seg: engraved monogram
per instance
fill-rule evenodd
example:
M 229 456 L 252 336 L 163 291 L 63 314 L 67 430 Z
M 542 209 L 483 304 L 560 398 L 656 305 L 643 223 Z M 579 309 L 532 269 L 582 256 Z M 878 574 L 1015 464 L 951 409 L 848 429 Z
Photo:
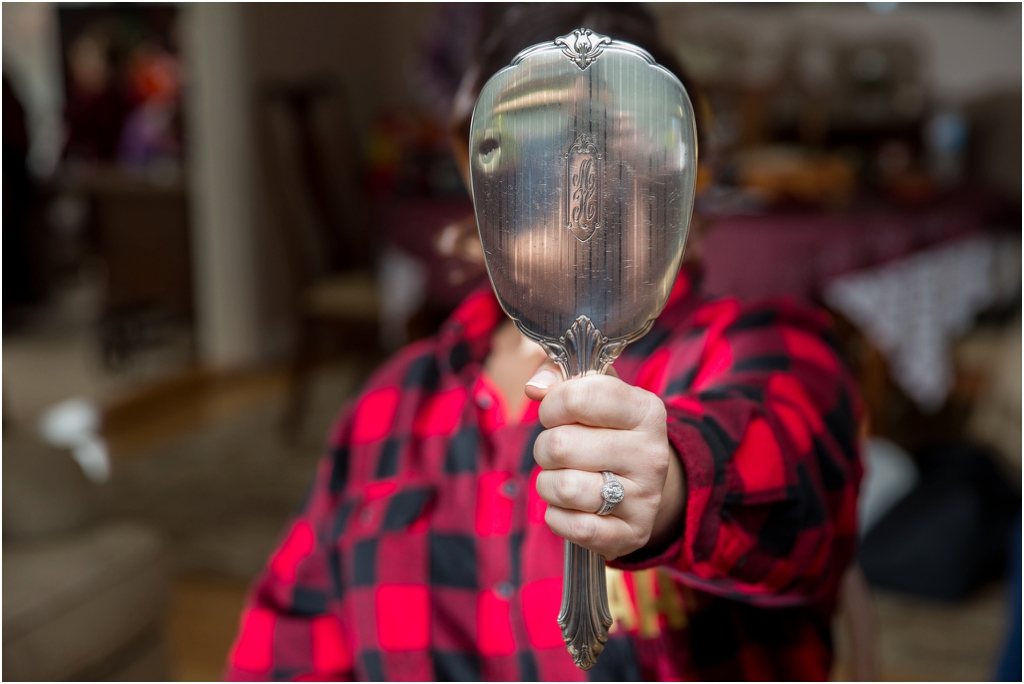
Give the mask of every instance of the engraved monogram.
M 593 140 L 589 135 L 583 134 L 578 137 L 567 153 L 567 205 L 568 227 L 580 241 L 587 241 L 600 226 L 601 206 L 601 157 Z
M 604 50 L 603 46 L 613 42 L 609 37 L 595 33 L 589 29 L 582 28 L 575 30 L 570 34 L 555 39 L 554 43 L 562 48 L 562 52 L 574 62 L 582 71 L 590 66 Z

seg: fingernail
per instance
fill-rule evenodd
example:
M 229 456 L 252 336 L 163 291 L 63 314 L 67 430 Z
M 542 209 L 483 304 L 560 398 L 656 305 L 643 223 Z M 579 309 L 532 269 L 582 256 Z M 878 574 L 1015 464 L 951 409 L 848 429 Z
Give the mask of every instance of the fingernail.
M 544 369 L 536 373 L 526 384 L 529 386 L 533 386 L 542 389 L 547 389 L 554 385 L 558 380 L 558 376 L 550 370 Z

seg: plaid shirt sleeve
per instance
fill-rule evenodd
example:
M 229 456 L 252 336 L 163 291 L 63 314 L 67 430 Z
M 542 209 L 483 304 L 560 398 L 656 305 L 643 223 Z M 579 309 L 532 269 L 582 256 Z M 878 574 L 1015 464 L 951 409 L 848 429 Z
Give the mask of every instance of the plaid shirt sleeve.
M 339 479 L 346 476 L 344 451 L 352 423 L 352 410 L 346 410 L 331 432 L 329 452 L 320 462 L 310 491 L 252 590 L 241 620 L 240 631 L 229 655 L 225 679 L 229 681 L 278 681 L 283 680 L 344 681 L 353 679 L 353 655 L 341 616 L 341 590 L 331 566 L 338 564 L 337 549 L 332 550 L 331 541 L 345 509 L 338 511 Z
M 834 347 L 826 314 L 784 301 L 744 308 L 736 300 L 721 300 L 698 307 L 678 344 L 665 344 L 642 365 L 636 383 L 662 396 L 668 410 L 668 438 L 681 459 L 686 476 L 687 498 L 683 528 L 675 542 L 657 554 L 641 550 L 612 564 L 628 571 L 661 565 L 689 585 L 712 594 L 766 608 L 804 604 L 831 597 L 845 567 L 832 567 L 852 556 L 856 532 L 856 494 L 861 472 L 857 423 L 861 412 L 857 392 Z M 704 333 L 699 345 L 688 344 L 684 338 Z

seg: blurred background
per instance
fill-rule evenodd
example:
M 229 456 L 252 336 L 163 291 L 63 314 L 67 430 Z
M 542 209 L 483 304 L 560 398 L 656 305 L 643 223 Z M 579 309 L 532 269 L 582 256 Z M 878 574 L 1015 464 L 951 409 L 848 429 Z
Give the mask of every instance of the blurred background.
M 451 237 L 473 208 L 446 145 L 448 109 L 472 49 L 501 8 L 471 4 L 3 4 L 3 675 L 5 679 L 218 679 L 245 593 L 305 490 L 331 420 L 376 364 L 404 343 L 432 332 L 484 273 L 460 257 Z M 706 290 L 745 299 L 794 294 L 829 309 L 868 408 L 860 558 L 871 592 L 841 610 L 869 616 L 867 639 L 839 627 L 836 678 L 848 678 L 871 660 L 883 679 L 993 679 L 1006 643 L 1020 679 L 1021 301 L 1021 6 L 1017 4 L 678 4 L 651 4 L 664 40 L 688 70 L 710 124 L 702 139 L 698 210 Z

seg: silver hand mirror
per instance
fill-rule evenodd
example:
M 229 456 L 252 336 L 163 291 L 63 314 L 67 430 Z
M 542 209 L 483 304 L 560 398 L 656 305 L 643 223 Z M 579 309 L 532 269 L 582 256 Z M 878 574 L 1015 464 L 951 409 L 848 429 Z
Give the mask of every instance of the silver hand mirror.
M 526 49 L 485 84 L 474 108 L 470 141 L 470 165 L 475 211 L 489 275 L 499 302 L 524 335 L 541 344 L 569 378 L 604 372 L 626 345 L 645 334 L 664 307 L 680 267 L 692 209 L 696 174 L 696 135 L 692 105 L 679 79 L 640 48 L 581 28 L 568 35 Z M 590 669 L 603 649 L 611 623 L 604 578 L 604 558 L 567 541 L 562 607 L 558 620 L 569 650 L 580 669 Z

